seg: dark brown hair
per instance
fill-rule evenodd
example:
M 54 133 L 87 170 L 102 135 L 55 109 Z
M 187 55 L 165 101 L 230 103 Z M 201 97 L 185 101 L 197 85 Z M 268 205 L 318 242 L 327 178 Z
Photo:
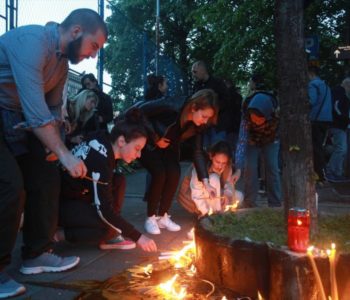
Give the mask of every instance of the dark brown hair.
M 89 74 L 84 74 L 81 79 L 81 84 L 84 89 L 86 88 L 85 83 L 84 83 L 86 79 L 88 79 L 92 82 L 96 82 L 97 84 L 97 79 L 95 77 L 93 73 L 87 73 Z
M 110 134 L 110 140 L 113 144 L 117 140 L 119 136 L 124 136 L 126 142 L 128 143 L 133 140 L 142 137 L 149 138 L 151 131 L 146 119 L 144 115 L 140 109 L 136 108 L 132 108 L 114 119 L 114 126 Z
M 159 89 L 159 85 L 165 83 L 163 82 L 167 79 L 164 76 L 160 75 L 151 74 L 147 76 L 147 82 L 148 86 L 147 90 L 145 94 L 145 99 L 147 100 L 151 100 L 159 98 L 163 96 Z
M 64 30 L 68 30 L 71 27 L 75 25 L 80 25 L 84 31 L 93 34 L 100 28 L 103 32 L 106 40 L 108 36 L 108 30 L 106 24 L 100 15 L 96 11 L 85 8 L 77 9 L 71 12 L 64 20 L 60 25 Z
M 224 185 L 224 184 L 232 174 L 232 153 L 231 148 L 228 142 L 224 141 L 218 141 L 217 143 L 213 144 L 210 148 L 208 152 L 210 155 L 210 166 L 212 163 L 212 159 L 215 155 L 219 154 L 223 154 L 227 156 L 228 157 L 228 161 L 224 171 L 223 172 L 221 176 L 221 184 Z

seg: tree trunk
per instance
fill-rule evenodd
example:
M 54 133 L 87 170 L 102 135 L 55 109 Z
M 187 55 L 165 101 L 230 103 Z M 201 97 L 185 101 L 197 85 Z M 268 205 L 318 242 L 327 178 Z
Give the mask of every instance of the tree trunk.
M 277 60 L 277 71 L 279 82 L 278 89 L 281 111 L 280 115 L 281 119 L 281 137 L 283 168 L 283 172 L 282 182 L 286 216 L 287 216 L 289 208 L 297 206 L 309 209 L 311 214 L 311 232 L 314 233 L 317 227 L 317 211 L 315 197 L 315 188 L 312 153 L 311 134 L 311 127 L 308 119 L 309 109 L 309 105 L 307 91 L 307 66 L 304 39 L 303 0 L 276 0 L 275 33 L 276 38 Z

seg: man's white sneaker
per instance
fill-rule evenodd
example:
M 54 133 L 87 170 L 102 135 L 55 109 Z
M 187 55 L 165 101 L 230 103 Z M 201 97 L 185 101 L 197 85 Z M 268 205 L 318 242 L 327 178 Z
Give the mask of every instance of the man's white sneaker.
M 177 224 L 173 222 L 170 218 L 170 216 L 166 213 L 165 212 L 164 216 L 159 218 L 158 220 L 158 224 L 159 228 L 165 228 L 170 231 L 177 231 L 181 230 L 181 227 Z
M 158 225 L 156 216 L 154 214 L 153 216 L 149 217 L 146 219 L 144 227 L 146 231 L 150 234 L 155 234 L 153 235 L 159 234 L 161 233 Z

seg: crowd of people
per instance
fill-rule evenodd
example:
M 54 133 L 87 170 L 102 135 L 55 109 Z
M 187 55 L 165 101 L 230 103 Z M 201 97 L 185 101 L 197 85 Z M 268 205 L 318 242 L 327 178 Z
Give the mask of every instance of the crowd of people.
M 128 164 L 137 159 L 148 172 L 145 199 L 147 203 L 144 227 L 147 234 L 158 235 L 164 230 L 179 231 L 182 227 L 169 216 L 172 203 L 178 188 L 177 199 L 184 208 L 199 218 L 211 212 L 223 212 L 227 206 L 235 204 L 247 208 L 256 207 L 259 188 L 259 175 L 265 178 L 268 207 L 282 207 L 280 142 L 279 138 L 279 104 L 276 96 L 266 84 L 262 74 L 251 75 L 248 96 L 243 100 L 231 80 L 222 80 L 211 75 L 205 62 L 196 60 L 191 69 L 194 82 L 192 95 L 172 97 L 167 95 L 168 85 L 166 76 L 148 75 L 148 88 L 143 99 L 114 119 L 111 97 L 103 92 L 93 74 L 85 74 L 81 80 L 82 87 L 77 95 L 70 97 L 63 103 L 69 63 L 76 64 L 86 58 L 94 57 L 107 40 L 108 30 L 102 18 L 92 9 L 76 9 L 60 24 L 50 22 L 43 26 L 36 25 L 24 26 L 10 31 L 0 37 L 0 185 L 0 299 L 24 293 L 25 287 L 10 277 L 4 269 L 11 261 L 11 255 L 19 230 L 21 216 L 24 215 L 23 231 L 22 264 L 20 271 L 24 274 L 36 274 L 44 272 L 61 272 L 75 267 L 79 262 L 79 256 L 61 257 L 53 252 L 54 244 L 64 240 L 74 243 L 91 243 L 102 249 L 132 249 L 138 246 L 145 251 L 157 251 L 157 245 L 153 239 L 142 233 L 121 216 L 127 181 L 122 173 L 117 172 L 116 163 L 121 160 Z M 347 152 L 347 129 L 349 124 L 350 78 L 346 78 L 341 84 L 332 90 L 319 78 L 317 68 L 309 68 L 309 94 L 311 110 L 310 116 L 314 149 L 314 164 L 319 180 L 337 181 L 346 179 L 344 165 Z M 182 144 L 189 141 L 193 144 L 192 163 L 181 182 L 180 153 Z M 235 187 L 242 176 L 242 193 Z

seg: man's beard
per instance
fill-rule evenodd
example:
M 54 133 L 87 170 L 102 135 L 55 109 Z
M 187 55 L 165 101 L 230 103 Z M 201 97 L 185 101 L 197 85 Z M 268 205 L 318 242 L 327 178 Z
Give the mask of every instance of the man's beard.
M 78 64 L 80 61 L 80 52 L 82 41 L 82 36 L 80 36 L 80 37 L 68 43 L 67 50 L 67 57 L 69 61 L 73 64 Z

